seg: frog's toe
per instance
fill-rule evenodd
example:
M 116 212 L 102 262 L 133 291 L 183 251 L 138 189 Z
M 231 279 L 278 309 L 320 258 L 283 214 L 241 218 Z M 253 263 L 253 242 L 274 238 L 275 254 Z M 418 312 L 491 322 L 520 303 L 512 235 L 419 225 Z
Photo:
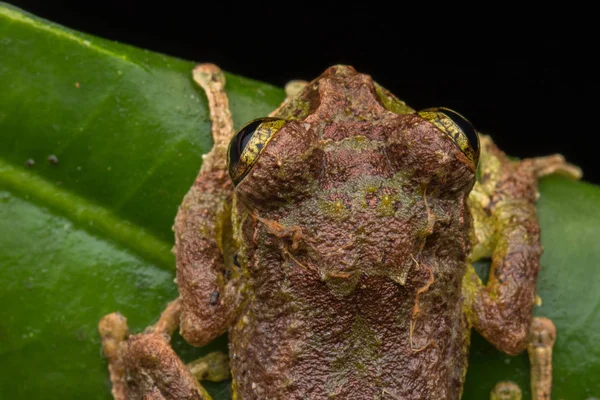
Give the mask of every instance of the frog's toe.
M 303 80 L 292 80 L 287 83 L 284 88 L 286 95 L 287 98 L 292 98 L 296 96 L 305 88 L 308 83 L 307 81 Z
M 128 335 L 127 319 L 123 315 L 117 312 L 104 316 L 100 321 L 98 325 L 98 329 L 102 339 L 103 351 L 107 358 L 114 359 L 117 355 L 117 353 L 120 343 L 124 341 Z
M 509 381 L 501 381 L 496 384 L 490 395 L 490 400 L 522 400 L 522 393 L 518 385 L 513 382 Z
M 195 360 L 187 365 L 188 368 L 195 377 L 199 380 L 205 380 L 215 382 L 223 381 L 229 379 L 231 376 L 229 364 L 229 359 L 227 354 L 222 352 L 212 352 Z
M 545 400 L 551 398 L 552 377 L 552 352 L 556 337 L 556 328 L 554 324 L 550 319 L 542 317 L 536 317 L 531 321 L 528 351 L 530 361 L 532 398 L 538 400 Z
M 582 179 L 583 173 L 581 168 L 567 162 L 563 156 L 559 154 L 555 154 L 549 156 L 534 158 L 533 163 L 537 177 L 541 177 L 553 174 L 558 174 L 574 180 Z

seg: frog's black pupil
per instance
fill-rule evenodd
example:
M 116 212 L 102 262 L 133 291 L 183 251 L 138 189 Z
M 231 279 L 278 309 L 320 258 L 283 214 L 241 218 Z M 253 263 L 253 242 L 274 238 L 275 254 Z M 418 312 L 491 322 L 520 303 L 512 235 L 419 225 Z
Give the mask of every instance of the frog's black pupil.
M 239 142 L 240 140 L 239 147 L 241 153 L 245 148 L 253 135 L 255 131 L 254 130 L 252 131 L 245 131 L 245 134 L 240 137 Z
M 264 120 L 256 120 L 242 128 L 240 131 L 238 131 L 230 148 L 230 153 L 229 157 L 230 161 L 234 164 L 238 162 L 243 151 L 249 142 L 258 127 Z
M 475 152 L 479 152 L 477 132 L 470 122 L 463 117 L 457 113 L 451 110 L 447 109 L 440 110 L 455 123 L 462 131 L 467 137 L 471 146 Z

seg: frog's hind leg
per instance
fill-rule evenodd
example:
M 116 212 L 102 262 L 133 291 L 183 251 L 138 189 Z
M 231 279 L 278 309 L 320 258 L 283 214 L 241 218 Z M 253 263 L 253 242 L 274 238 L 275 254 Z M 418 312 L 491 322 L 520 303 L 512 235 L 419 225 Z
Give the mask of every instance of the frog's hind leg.
M 177 329 L 180 311 L 180 302 L 178 298 L 169 304 L 162 314 L 159 320 L 154 326 L 147 328 L 145 332 L 127 337 L 128 331 L 126 318 L 117 312 L 105 316 L 100 322 L 98 327 L 102 338 L 102 344 L 104 353 L 108 359 L 110 376 L 113 386 L 112 392 L 115 400 L 136 399 L 160 399 L 179 400 L 184 399 L 211 400 L 210 396 L 200 385 L 196 379 L 173 350 L 169 344 L 172 333 Z
M 225 332 L 233 321 L 240 294 L 237 286 L 242 274 L 234 265 L 235 247 L 233 241 L 231 213 L 234 187 L 227 170 L 227 147 L 234 133 L 232 120 L 225 88 L 225 76 L 219 68 L 212 64 L 200 64 L 193 70 L 193 78 L 204 90 L 208 99 L 214 144 L 212 150 L 204 156 L 201 169 L 179 208 L 173 228 L 175 232 L 175 249 L 177 269 L 177 282 L 182 303 L 180 332 L 187 342 L 196 346 L 204 345 Z
M 474 327 L 489 341 L 502 351 L 514 355 L 524 350 L 528 341 L 528 332 L 536 296 L 536 283 L 542 249 L 535 205 L 537 198 L 537 182 L 539 177 L 551 173 L 560 172 L 577 179 L 581 174 L 578 168 L 566 163 L 560 155 L 517 161 L 510 161 L 503 152 L 496 147 L 489 137 L 481 136 L 480 177 L 473 190 L 474 194 L 468 199 L 474 220 L 477 242 L 473 252 L 474 257 L 491 257 L 491 267 L 487 284 L 483 284 L 471 266 L 468 271 L 465 280 L 469 318 Z M 492 226 L 493 230 L 478 229 L 479 226 Z
M 509 160 L 494 144 L 488 136 L 481 136 L 480 174 L 469 200 L 475 226 L 473 260 L 491 256 L 491 267 L 487 284 L 483 284 L 473 268 L 469 266 L 464 282 L 466 312 L 473 326 L 490 342 L 502 351 L 515 356 L 529 346 L 532 363 L 532 387 L 537 386 L 537 399 L 549 399 L 551 380 L 551 347 L 536 345 L 540 338 L 554 337 L 555 331 L 549 328 L 550 324 L 542 324 L 544 333 L 530 334 L 530 328 L 537 333 L 540 320 L 534 319 L 532 325 L 532 312 L 536 297 L 536 283 L 542 249 L 535 205 L 538 196 L 537 187 L 538 178 L 553 173 L 560 173 L 575 180 L 581 178 L 581 169 L 568 163 L 559 155 L 514 161 Z

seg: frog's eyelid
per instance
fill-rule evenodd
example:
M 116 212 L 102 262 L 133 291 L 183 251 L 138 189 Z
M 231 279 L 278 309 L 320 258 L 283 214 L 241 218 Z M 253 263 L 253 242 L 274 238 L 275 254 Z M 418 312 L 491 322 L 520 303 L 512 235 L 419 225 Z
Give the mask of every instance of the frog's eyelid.
M 453 121 L 461 130 L 467 137 L 471 146 L 477 153 L 479 150 L 479 138 L 477 132 L 469 120 L 462 115 L 453 110 L 443 107 L 438 108 L 442 113 Z
M 478 164 L 479 154 L 479 137 L 477 132 L 470 122 L 460 114 L 448 108 L 439 107 L 437 108 L 430 108 L 419 111 L 417 114 L 427 121 L 433 124 L 437 128 L 451 138 L 460 150 L 476 165 Z
M 266 117 L 253 120 L 249 122 L 236 132 L 229 145 L 228 152 L 228 171 L 235 186 L 244 178 L 251 169 L 266 146 L 279 130 L 287 121 L 279 118 Z

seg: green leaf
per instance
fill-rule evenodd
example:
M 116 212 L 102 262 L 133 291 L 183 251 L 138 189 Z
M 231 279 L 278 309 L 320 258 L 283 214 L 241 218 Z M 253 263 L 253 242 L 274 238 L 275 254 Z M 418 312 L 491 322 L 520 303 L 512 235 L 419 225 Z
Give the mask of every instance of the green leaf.
M 176 296 L 172 253 L 173 235 L 171 228 L 177 208 L 200 167 L 201 157 L 212 146 L 206 98 L 191 80 L 192 63 L 78 33 L 35 17 L 0 2 L 0 288 L 0 398 L 110 398 L 110 383 L 95 324 L 106 313 L 119 310 L 127 316 L 132 330 L 137 331 L 154 322 L 168 301 Z M 600 317 L 600 275 L 597 270 L 600 259 L 600 188 L 588 184 L 551 177 L 541 183 L 539 209 L 545 251 L 539 289 L 544 304 L 535 313 L 553 318 L 559 331 L 554 361 L 554 398 L 579 399 L 600 395 Z M 474 335 L 464 398 L 483 399 L 498 380 L 512 379 L 528 392 L 528 365 L 526 356 L 507 357 Z M 227 88 L 236 126 L 274 109 L 284 97 L 281 89 L 227 73 Z M 174 344 L 184 359 L 190 360 L 209 350 L 190 348 L 177 336 Z M 216 399 L 230 398 L 227 382 L 207 386 Z M 222 337 L 209 347 L 226 349 L 226 338 Z

